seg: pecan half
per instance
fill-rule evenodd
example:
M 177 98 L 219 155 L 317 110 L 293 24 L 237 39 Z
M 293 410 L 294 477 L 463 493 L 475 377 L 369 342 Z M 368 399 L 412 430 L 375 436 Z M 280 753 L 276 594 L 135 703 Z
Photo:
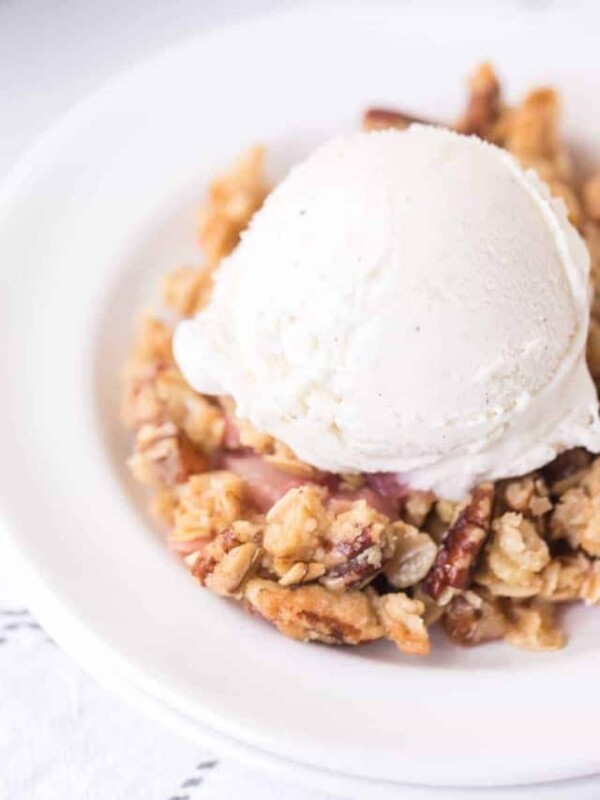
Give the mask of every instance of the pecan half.
M 467 589 L 471 581 L 477 558 L 488 535 L 491 519 L 494 496 L 494 486 L 490 483 L 484 483 L 474 489 L 470 498 L 444 537 L 432 568 L 424 581 L 423 588 L 433 599 L 440 600 L 448 589 Z
M 384 556 L 380 544 L 374 541 L 371 526 L 361 531 L 356 538 L 350 541 L 343 541 L 336 544 L 332 551 L 333 558 L 342 560 L 328 569 L 320 582 L 332 590 L 346 590 L 363 585 L 373 578 L 382 568 L 384 563 Z

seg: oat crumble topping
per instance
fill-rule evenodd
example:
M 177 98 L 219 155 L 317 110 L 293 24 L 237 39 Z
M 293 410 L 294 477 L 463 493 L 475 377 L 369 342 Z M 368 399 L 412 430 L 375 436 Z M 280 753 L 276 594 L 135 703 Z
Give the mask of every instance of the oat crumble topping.
M 172 325 L 147 312 L 140 320 L 131 357 L 125 371 L 121 418 L 136 433 L 129 466 L 136 479 L 153 490 L 151 510 L 167 529 L 167 540 L 200 584 L 219 595 L 234 598 L 293 639 L 353 645 L 387 637 L 406 654 L 426 655 L 430 649 L 428 629 L 438 622 L 453 642 L 469 646 L 496 639 L 530 650 L 556 650 L 566 642 L 556 614 L 560 604 L 579 601 L 600 605 L 600 460 L 580 449 L 561 454 L 553 463 L 529 475 L 477 486 L 461 504 L 364 476 L 329 475 L 299 460 L 288 447 L 238 418 L 232 399 L 203 397 L 186 385 L 171 351 Z M 493 67 L 484 63 L 471 77 L 466 108 L 453 129 L 481 137 L 509 150 L 523 166 L 535 168 L 556 196 L 561 196 L 590 249 L 593 285 L 600 285 L 600 172 L 578 183 L 559 129 L 559 100 L 552 88 L 535 89 L 517 106 L 506 105 Z M 162 304 L 179 318 L 195 315 L 210 296 L 213 273 L 223 257 L 229 254 L 267 194 L 262 147 L 253 147 L 211 185 L 197 222 L 205 261 L 200 267 L 182 266 L 166 276 L 162 286 Z M 404 128 L 417 119 L 396 109 L 369 109 L 362 118 L 365 129 Z M 600 293 L 595 293 L 588 342 L 588 362 L 592 376 L 600 383 Z

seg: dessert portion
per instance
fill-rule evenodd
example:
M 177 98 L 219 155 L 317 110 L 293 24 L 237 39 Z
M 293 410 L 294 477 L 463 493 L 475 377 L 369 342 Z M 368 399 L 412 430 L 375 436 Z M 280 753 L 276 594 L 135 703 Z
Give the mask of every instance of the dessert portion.
M 532 171 L 525 172 L 509 153 L 478 138 L 431 126 L 413 125 L 409 129 L 362 133 L 328 142 L 299 166 L 270 194 L 233 253 L 219 266 L 212 298 L 198 316 L 179 325 L 174 338 L 175 357 L 188 383 L 201 393 L 234 397 L 238 413 L 261 431 L 280 439 L 308 464 L 334 473 L 393 472 L 401 483 L 458 500 L 481 481 L 523 474 L 546 463 L 569 446 L 600 450 L 597 394 L 584 359 L 589 316 L 589 253 L 564 209 Z
M 484 64 L 472 78 L 466 111 L 451 132 L 413 124 L 419 121 L 393 110 L 370 109 L 363 120 L 368 131 L 393 128 L 395 132 L 360 134 L 325 145 L 268 196 L 260 149 L 254 148 L 212 186 L 199 223 L 205 265 L 180 268 L 165 278 L 162 295 L 171 317 L 143 316 L 126 376 L 122 418 L 137 433 L 130 465 L 136 478 L 153 489 L 152 510 L 167 528 L 167 539 L 200 584 L 223 596 L 235 598 L 295 639 L 352 645 L 386 637 L 408 654 L 429 652 L 428 627 L 438 623 L 453 641 L 467 646 L 499 638 L 526 649 L 553 650 L 565 643 L 555 610 L 564 602 L 600 603 L 600 469 L 596 382 L 600 377 L 600 306 L 590 291 L 600 269 L 600 177 L 577 183 L 558 131 L 558 100 L 550 89 L 535 90 L 518 106 L 505 106 L 495 74 Z M 238 239 L 263 204 L 238 248 Z

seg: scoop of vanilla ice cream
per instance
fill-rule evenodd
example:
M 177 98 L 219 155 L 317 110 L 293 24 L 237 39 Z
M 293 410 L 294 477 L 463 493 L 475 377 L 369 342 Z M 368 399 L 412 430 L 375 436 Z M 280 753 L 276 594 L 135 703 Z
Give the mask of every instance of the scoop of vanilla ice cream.
M 563 449 L 579 445 L 600 451 L 598 400 L 584 357 L 590 305 L 589 258 L 581 238 L 567 220 L 563 202 L 555 200 L 533 172 L 524 172 L 509 154 L 478 139 L 415 124 L 405 131 L 363 133 L 330 141 L 295 168 L 271 194 L 232 255 L 219 266 L 212 302 L 195 319 L 179 323 L 174 342 L 175 356 L 188 382 L 201 393 L 233 395 L 240 415 L 289 445 L 300 458 L 319 468 L 339 472 L 397 471 L 412 486 L 431 489 L 445 497 L 460 497 L 478 481 L 521 474 L 547 462 Z

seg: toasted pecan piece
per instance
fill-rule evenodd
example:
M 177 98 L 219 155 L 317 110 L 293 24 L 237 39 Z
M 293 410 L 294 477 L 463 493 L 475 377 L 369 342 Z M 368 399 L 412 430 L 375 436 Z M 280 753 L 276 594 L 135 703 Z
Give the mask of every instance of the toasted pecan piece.
M 429 515 L 435 503 L 436 498 L 432 491 L 415 490 L 409 493 L 402 501 L 401 506 L 402 518 L 410 525 L 421 528 Z
M 354 539 L 348 542 L 342 542 L 335 546 L 336 555 L 342 558 L 340 562 L 329 568 L 321 579 L 322 583 L 332 589 L 345 590 L 363 585 L 373 578 L 382 569 L 384 562 L 384 556 L 381 548 L 374 538 L 372 527 L 366 527 Z
M 478 556 L 489 532 L 494 496 L 494 484 L 484 482 L 475 488 L 466 504 L 448 530 L 442 542 L 433 566 L 423 584 L 424 590 L 434 599 L 439 601 L 451 589 L 466 590 L 470 584 Z
M 565 178 L 570 176 L 570 169 L 562 143 L 560 139 L 558 126 L 560 113 L 559 97 L 552 88 L 541 87 L 528 93 L 520 105 L 513 110 L 507 135 L 507 148 L 526 167 L 531 166 L 551 169 L 554 176 Z
M 327 552 L 323 558 L 328 569 L 319 581 L 332 590 L 346 590 L 363 586 L 379 573 L 393 553 L 399 532 L 395 523 L 390 523 L 388 518 L 374 509 L 364 500 L 359 500 L 343 511 L 335 516 L 328 531 Z
M 500 83 L 490 63 L 482 63 L 470 77 L 469 82 L 469 96 L 466 110 L 464 115 L 456 125 L 456 129 L 463 134 L 473 134 L 483 138 L 487 137 L 500 115 L 501 101 Z
M 492 597 L 482 589 L 476 592 L 471 591 L 453 597 L 444 612 L 441 622 L 442 627 L 446 633 L 454 642 L 466 646 L 472 646 L 485 642 L 503 638 L 508 629 L 508 622 L 502 608 L 501 601 Z

